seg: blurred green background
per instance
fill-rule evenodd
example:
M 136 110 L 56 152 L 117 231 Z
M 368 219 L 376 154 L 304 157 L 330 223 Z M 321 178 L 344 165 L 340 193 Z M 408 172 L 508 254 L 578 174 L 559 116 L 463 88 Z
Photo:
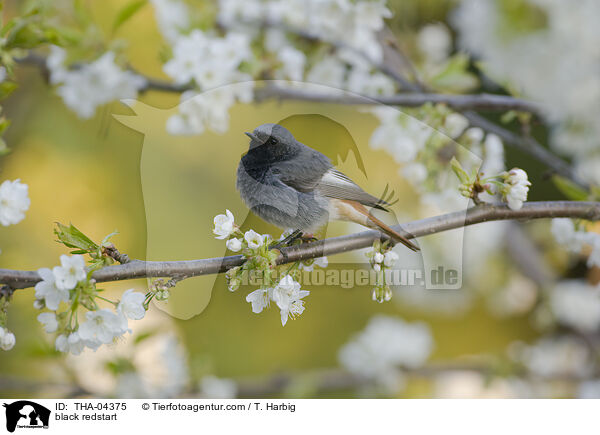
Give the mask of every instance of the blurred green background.
M 212 238 L 212 218 L 227 208 L 233 211 L 240 224 L 246 212 L 235 190 L 234 170 L 248 143 L 242 133 L 263 122 L 275 122 L 295 113 L 315 113 L 315 104 L 265 102 L 257 106 L 236 106 L 231 112 L 231 129 L 223 136 L 208 132 L 199 137 L 175 138 L 163 132 L 167 111 L 178 103 L 178 95 L 150 91 L 139 98 L 148 108 L 134 107 L 143 123 L 130 129 L 111 115 L 133 116 L 133 110 L 119 103 L 112 103 L 84 122 L 67 109 L 35 68 L 24 66 L 18 69 L 19 89 L 3 107 L 12 124 L 5 137 L 14 152 L 0 160 L 2 180 L 19 178 L 29 185 L 31 206 L 24 221 L 14 227 L 0 228 L 0 267 L 32 270 L 56 265 L 65 248 L 54 241 L 53 222 L 72 223 L 96 241 L 116 229 L 120 232 L 113 240 L 121 252 L 138 259 L 186 259 L 222 256 L 225 246 Z M 473 354 L 502 354 L 509 342 L 531 339 L 535 334 L 526 318 L 494 318 L 478 298 L 469 310 L 452 315 L 427 312 L 394 302 L 379 305 L 370 300 L 370 288 L 345 289 L 333 287 L 311 288 L 306 311 L 300 318 L 281 327 L 277 309 L 254 315 L 244 297 L 250 289 L 228 292 L 224 277 L 191 279 L 172 290 L 172 306 L 161 307 L 179 315 L 171 320 L 166 316 L 160 318 L 179 334 L 186 348 L 191 372 L 230 378 L 249 377 L 338 366 L 337 351 L 354 333 L 362 329 L 372 315 L 379 313 L 398 315 L 409 321 L 420 320 L 430 324 L 436 345 L 431 361 L 447 361 Z M 52 347 L 36 319 L 33 288 L 16 292 L 9 314 L 9 326 L 19 340 L 13 351 L 0 353 L 0 377 L 21 378 L 40 385 L 54 379 L 56 358 L 46 351 Z M 326 113 L 333 113 L 351 124 L 369 177 L 361 182 L 368 191 L 380 192 L 388 181 L 402 199 L 396 208 L 403 218 L 412 216 L 409 205 L 416 197 L 397 174 L 397 165 L 382 151 L 371 151 L 366 144 L 377 120 L 351 108 L 318 108 Z M 152 77 L 163 77 L 157 51 L 162 43 L 151 8 L 144 9 L 119 31 L 128 42 L 127 54 L 134 68 Z M 445 19 L 451 1 L 391 1 L 396 18 L 391 21 L 400 33 L 413 31 L 426 23 Z M 102 2 L 87 2 L 96 20 L 107 28 L 124 1 L 111 0 Z M 27 388 L 9 383 L 0 388 L 0 397 L 16 397 L 61 394 L 59 390 Z M 104 288 L 119 293 L 128 288 L 146 289 L 146 280 L 105 284 Z M 401 397 L 428 397 L 431 391 L 416 382 L 403 392 Z M 251 217 L 245 226 L 278 235 L 277 230 Z M 555 192 L 536 187 L 530 199 L 540 199 Z M 540 178 L 535 166 L 528 168 L 532 179 Z M 329 396 L 346 397 L 351 393 L 338 390 Z M 333 234 L 349 230 L 343 225 L 332 228 Z M 508 154 L 508 162 L 521 159 L 520 154 Z M 336 144 L 329 143 L 318 145 L 325 152 Z M 139 131 L 149 128 L 155 129 L 146 137 Z M 208 178 L 214 182 L 208 186 L 198 182 Z M 297 135 L 311 135 L 311 127 Z M 359 169 L 349 175 L 360 179 Z M 461 289 L 477 295 L 478 289 Z

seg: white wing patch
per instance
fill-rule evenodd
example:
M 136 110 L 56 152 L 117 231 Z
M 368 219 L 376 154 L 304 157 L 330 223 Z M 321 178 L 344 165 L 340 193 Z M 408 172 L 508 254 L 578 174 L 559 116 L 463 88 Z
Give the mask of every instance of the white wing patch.
M 357 201 L 362 204 L 373 207 L 379 205 L 386 205 L 385 202 L 367 193 L 355 183 L 347 176 L 341 172 L 333 168 L 325 173 L 317 185 L 316 190 L 324 196 L 337 199 Z

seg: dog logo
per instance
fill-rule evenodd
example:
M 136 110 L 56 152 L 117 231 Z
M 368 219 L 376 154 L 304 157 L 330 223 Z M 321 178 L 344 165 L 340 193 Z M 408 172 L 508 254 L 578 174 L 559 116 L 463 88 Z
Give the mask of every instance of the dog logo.
M 6 416 L 6 427 L 9 432 L 14 432 L 16 428 L 48 428 L 51 411 L 45 407 L 32 401 L 22 400 L 8 404 L 4 404 Z

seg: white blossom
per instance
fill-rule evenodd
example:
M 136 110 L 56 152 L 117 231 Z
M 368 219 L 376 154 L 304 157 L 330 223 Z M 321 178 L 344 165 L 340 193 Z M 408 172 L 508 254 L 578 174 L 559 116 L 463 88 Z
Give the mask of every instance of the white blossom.
M 526 184 L 520 183 L 509 188 L 508 192 L 506 197 L 509 208 L 513 210 L 517 210 L 521 209 L 523 204 L 527 199 L 528 188 Z
M 338 89 L 343 88 L 346 68 L 344 64 L 334 57 L 326 57 L 314 64 L 307 74 L 306 79 L 309 82 L 329 86 Z
M 277 58 L 281 63 L 281 67 L 276 70 L 276 78 L 293 80 L 294 81 L 302 81 L 304 74 L 304 69 L 306 61 L 306 56 L 302 51 L 290 46 L 286 46 L 277 51 Z
M 12 349 L 16 343 L 16 338 L 14 334 L 6 329 L 0 327 L 0 349 L 7 351 Z
M 567 246 L 571 251 L 577 252 L 581 250 L 583 241 L 582 237 L 578 237 L 573 221 L 568 218 L 553 218 L 551 226 L 551 231 L 555 239 L 559 244 Z
M 59 288 L 56 283 L 56 279 L 54 274 L 49 268 L 43 268 L 38 270 L 38 273 L 42 279 L 42 280 L 35 284 L 35 295 L 37 299 L 44 299 L 46 307 L 53 311 L 57 310 L 60 303 L 69 301 L 69 290 L 63 288 Z
M 61 334 L 56 338 L 55 343 L 55 347 L 57 351 L 61 352 L 66 353 L 69 351 L 68 342 L 68 338 L 65 334 Z
M 444 128 L 450 137 L 455 138 L 461 135 L 469 125 L 469 122 L 465 116 L 461 114 L 457 113 L 452 113 L 445 117 Z
M 418 153 L 424 148 L 427 141 L 433 132 L 427 125 L 405 114 L 399 112 L 395 109 L 387 108 L 389 110 L 373 110 L 372 112 L 380 119 L 381 123 L 372 133 L 369 144 L 373 149 L 386 149 L 398 163 L 406 163 L 414 161 Z
M 218 0 L 219 12 L 219 22 L 229 27 L 239 23 L 252 23 L 261 19 L 262 15 L 265 11 L 264 7 L 266 4 L 259 0 Z
M 68 70 L 63 66 L 64 56 L 59 48 L 53 48 L 53 56 L 47 63 L 50 70 L 52 83 L 59 84 L 57 92 L 62 98 L 65 104 L 82 118 L 89 118 L 93 116 L 97 107 L 117 99 L 132 99 L 137 97 L 138 90 L 144 87 L 147 82 L 143 77 L 123 69 L 115 63 L 115 52 L 109 51 L 91 63 L 84 64 L 76 69 Z
M 106 344 L 112 343 L 115 338 L 120 336 L 127 332 L 127 321 L 123 317 L 118 315 L 107 309 L 98 309 L 100 310 L 86 312 L 86 321 L 80 325 L 78 330 L 80 338 L 84 340 L 95 341 Z
M 301 290 L 301 284 L 294 280 L 292 276 L 286 274 L 280 281 L 273 290 L 273 300 L 276 302 L 280 309 L 286 309 L 294 299 L 298 295 Z
M 538 300 L 538 288 L 534 281 L 519 274 L 513 274 L 504 286 L 492 295 L 488 300 L 489 309 L 495 314 L 502 316 L 522 315 L 528 313 L 534 306 Z
M 484 142 L 485 154 L 483 163 L 480 170 L 485 175 L 491 175 L 500 173 L 505 170 L 504 155 L 504 147 L 500 138 L 496 134 L 488 133 Z
M 433 341 L 428 327 L 422 323 L 406 323 L 400 318 L 378 315 L 371 319 L 364 330 L 355 335 L 352 339 L 341 348 L 338 355 L 341 365 L 352 373 L 382 382 L 386 381 L 391 374 L 403 367 L 416 368 L 425 363 L 432 351 Z
M 396 88 L 394 81 L 384 74 L 379 72 L 372 72 L 368 69 L 363 67 L 355 66 L 349 70 L 346 86 L 348 90 L 361 94 L 371 96 L 388 96 L 394 94 Z
M 389 268 L 393 267 L 396 262 L 399 258 L 399 256 L 396 252 L 392 251 L 389 251 L 385 253 L 384 258 L 384 265 Z
M 300 299 L 306 296 L 302 294 L 303 292 L 310 293 L 307 291 L 300 291 L 301 295 L 296 299 L 292 301 L 286 309 L 281 309 L 280 312 L 282 325 L 285 326 L 289 317 L 293 319 L 299 316 L 303 313 L 305 309 L 303 300 Z
M 441 62 L 447 58 L 451 50 L 452 42 L 450 33 L 447 27 L 441 23 L 431 24 L 425 26 L 419 31 L 417 39 L 419 49 L 426 57 L 428 61 L 435 63 Z
M 483 130 L 481 128 L 477 127 L 471 127 L 466 130 L 464 134 L 467 139 L 468 140 L 473 143 L 480 143 L 483 139 L 485 134 Z
M 0 186 L 0 224 L 6 226 L 19 223 L 21 221 L 25 218 L 25 213 L 29 208 L 30 204 L 30 200 L 28 196 L 28 185 L 21 183 L 19 179 L 13 180 L 15 181 L 5 180 Z
M 301 290 L 301 285 L 289 275 L 285 275 L 280 281 L 273 290 L 272 299 L 280 309 L 282 325 L 285 326 L 289 317 L 294 318 L 302 314 L 305 308 L 304 307 L 302 299 L 311 293 L 305 290 Z
M 236 101 L 245 102 L 251 102 L 254 82 L 246 81 L 235 85 L 223 86 L 202 93 L 192 90 L 183 92 L 181 96 L 181 102 L 178 108 L 178 112 L 167 120 L 166 128 L 169 133 L 175 135 L 190 135 L 201 134 L 208 128 L 217 133 L 225 133 L 229 127 L 229 109 Z M 246 80 L 250 77 L 240 76 L 240 80 Z
M 238 68 L 242 62 L 249 60 L 252 55 L 247 35 L 239 33 L 230 32 L 223 38 L 209 36 L 200 30 L 195 28 L 189 35 L 182 35 L 177 38 L 173 47 L 173 58 L 166 63 L 163 68 L 166 74 L 173 78 L 176 84 L 186 84 L 194 81 L 203 91 L 239 81 L 240 75 Z
M 233 239 L 229 239 L 226 243 L 226 247 L 233 252 L 237 252 L 241 250 L 242 246 L 242 240 L 238 238 L 231 238 Z
M 155 9 L 155 16 L 162 34 L 166 40 L 172 43 L 176 40 L 181 33 L 189 27 L 189 11 L 187 6 L 184 2 L 177 0 L 150 0 Z
M 592 249 L 587 261 L 587 267 L 600 267 L 600 235 L 595 233 L 588 233 L 592 235 L 592 239 L 590 243 Z
M 55 346 L 56 350 L 65 353 L 70 353 L 74 355 L 80 355 L 86 346 L 96 350 L 100 343 L 95 340 L 84 341 L 76 330 L 68 335 L 62 334 L 57 337 L 55 342 Z
M 256 249 L 260 247 L 264 244 L 265 238 L 264 236 L 257 233 L 253 230 L 252 229 L 247 231 L 244 235 L 244 239 L 245 239 L 250 249 Z
M 235 232 L 235 226 L 234 217 L 232 213 L 227 209 L 225 214 L 216 215 L 213 221 L 215 226 L 213 232 L 216 236 L 217 239 L 224 239 L 228 237 Z
M 410 163 L 402 167 L 399 171 L 401 175 L 414 185 L 420 185 L 427 179 L 428 173 L 427 168 L 423 164 L 416 162 Z
M 519 210 L 527 199 L 527 195 L 531 184 L 528 180 L 527 173 L 521 169 L 517 168 L 513 168 L 508 173 L 505 179 L 505 197 L 509 207 L 513 210 Z
M 373 256 L 373 262 L 378 264 L 383 262 L 384 260 L 384 255 L 379 252 L 375 252 Z
M 61 255 L 60 259 L 61 263 L 61 266 L 57 266 L 53 268 L 53 272 L 55 279 L 56 287 L 66 290 L 70 290 L 76 287 L 77 283 L 86 279 L 85 262 L 83 256 L 79 255 L 74 255 L 70 257 L 66 255 Z
M 268 307 L 271 299 L 272 291 L 274 290 L 265 288 L 266 289 L 258 289 L 254 291 L 247 295 L 246 300 L 249 303 L 251 303 L 253 313 L 261 313 L 264 308 Z
M 385 18 L 390 18 L 392 15 L 391 11 L 386 7 L 386 0 L 370 0 L 366 1 L 362 0 L 363 1 L 357 1 L 354 7 L 356 8 L 356 18 L 358 26 L 374 30 L 379 30 L 383 27 Z
M 144 306 L 144 302 L 146 297 L 143 293 L 139 292 L 135 292 L 132 288 L 123 293 L 122 297 L 117 309 L 119 313 L 123 314 L 126 317 L 133 320 L 140 320 L 145 316 L 146 310 Z
M 558 0 L 541 1 L 530 0 L 523 3 L 524 7 L 535 9 L 537 15 L 544 17 L 542 26 L 523 16 L 515 20 L 513 9 L 500 7 L 497 0 L 463 0 L 455 11 L 452 18 L 457 28 L 461 47 L 473 53 L 485 66 L 485 70 L 493 72 L 495 80 L 506 84 L 520 95 L 540 103 L 548 121 L 553 124 L 550 139 L 551 147 L 572 159 L 578 176 L 591 183 L 600 183 L 600 153 L 597 146 L 597 139 L 600 135 L 600 125 L 597 121 L 600 110 L 600 84 L 598 46 L 600 31 L 596 17 L 600 16 L 600 3 L 596 1 L 582 1 L 575 9 L 571 3 Z M 520 25 L 527 21 L 526 27 Z
M 185 387 L 189 384 L 189 373 L 187 363 L 187 357 L 185 349 L 176 336 L 170 335 L 163 341 L 163 345 L 158 359 L 163 362 L 166 375 L 164 380 L 156 392 L 156 395 L 160 397 L 177 397 L 183 392 Z
M 550 304 L 552 311 L 559 322 L 572 327 L 583 332 L 592 332 L 596 330 L 600 327 L 600 288 L 597 286 L 591 286 L 582 281 L 574 280 L 568 280 L 557 283 L 551 293 Z
M 587 232 L 583 230 L 576 230 L 573 221 L 568 218 L 554 218 L 552 222 L 551 230 L 553 235 L 558 243 L 565 246 L 570 252 L 580 253 L 584 245 L 588 245 L 591 249 L 587 262 L 588 267 L 600 266 L 600 234 L 593 232 Z
M 578 340 L 568 336 L 553 338 L 542 338 L 530 346 L 526 346 L 519 353 L 518 357 L 533 374 L 540 376 L 544 376 L 587 375 L 591 369 L 590 360 L 590 354 L 588 348 Z
M 64 82 L 68 72 L 64 64 L 67 56 L 67 52 L 62 48 L 53 44 L 50 48 L 50 52 L 46 59 L 46 65 L 50 73 L 50 83 L 55 84 Z
M 266 1 L 252 0 L 219 0 L 219 22 L 230 28 L 240 29 L 249 24 L 256 25 L 265 20 L 272 23 L 285 25 L 293 29 L 309 29 L 310 34 L 323 40 L 335 43 L 342 41 L 353 49 L 364 53 L 375 62 L 380 62 L 382 58 L 382 51 L 377 39 L 377 32 L 383 28 L 385 18 L 391 17 L 391 11 L 387 8 L 384 0 L 362 0 L 354 2 L 346 0 L 270 0 Z
M 55 313 L 51 312 L 45 312 L 37 315 L 37 320 L 44 325 L 44 330 L 48 333 L 52 333 L 56 331 L 58 327 L 57 319 Z

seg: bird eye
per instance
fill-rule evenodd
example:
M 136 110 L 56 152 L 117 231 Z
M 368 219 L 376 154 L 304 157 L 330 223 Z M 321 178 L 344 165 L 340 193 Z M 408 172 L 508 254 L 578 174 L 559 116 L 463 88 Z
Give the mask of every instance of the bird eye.
M 268 142 L 268 144 L 272 145 L 276 145 L 278 142 L 276 138 L 272 137 L 270 137 L 267 142 Z

